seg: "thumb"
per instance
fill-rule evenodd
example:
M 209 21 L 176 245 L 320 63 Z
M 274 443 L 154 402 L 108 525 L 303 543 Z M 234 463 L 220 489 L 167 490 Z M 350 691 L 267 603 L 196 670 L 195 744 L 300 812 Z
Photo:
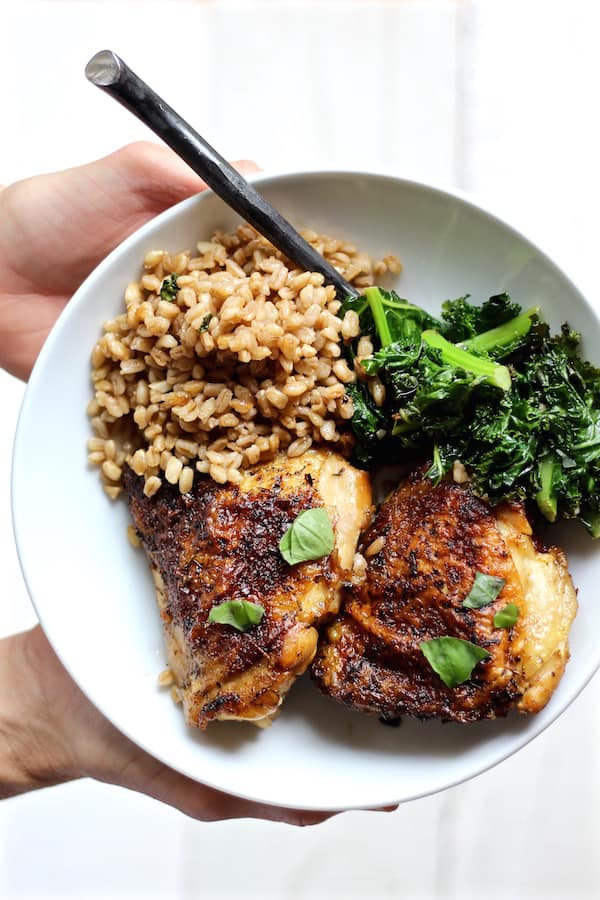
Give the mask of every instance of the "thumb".
M 179 157 L 167 147 L 149 142 L 137 142 L 119 149 L 102 160 L 120 171 L 129 188 L 148 203 L 151 209 L 157 210 L 166 208 L 182 200 L 207 188 L 201 178 Z M 248 160 L 241 160 L 231 163 L 241 174 L 249 174 L 260 170 L 256 163 Z
M 201 179 L 169 149 L 147 142 L 138 142 L 124 147 L 99 160 L 71 169 L 18 182 L 2 192 L 3 205 L 0 220 L 0 294 L 34 294 L 42 283 L 45 295 L 68 297 L 96 265 L 123 240 L 149 220 L 170 206 L 207 188 Z M 243 172 L 257 171 L 256 164 L 245 161 L 237 164 Z M 43 267 L 43 273 L 36 270 L 36 261 Z M 69 256 L 65 261 L 65 248 L 69 248 Z

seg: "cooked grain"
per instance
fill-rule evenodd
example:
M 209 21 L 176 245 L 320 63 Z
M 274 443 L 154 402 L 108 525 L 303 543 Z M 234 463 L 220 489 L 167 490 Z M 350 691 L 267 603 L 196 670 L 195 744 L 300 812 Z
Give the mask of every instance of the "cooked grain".
M 232 234 L 217 232 L 210 241 L 197 243 L 195 254 L 150 250 L 145 256 L 142 277 L 125 288 L 124 311 L 104 324 L 104 330 L 91 355 L 94 396 L 87 408 L 95 436 L 88 441 L 89 460 L 100 467 L 106 494 L 118 497 L 123 466 L 127 465 L 144 478 L 144 494 L 154 496 L 165 479 L 185 493 L 192 489 L 195 473 L 208 474 L 218 483 L 239 483 L 244 468 L 269 459 L 280 450 L 297 457 L 315 443 L 328 443 L 344 454 L 351 450 L 353 439 L 349 426 L 354 408 L 344 386 L 360 378 L 367 381 L 376 403 L 383 403 L 385 395 L 380 379 L 368 379 L 358 363 L 352 371 L 342 356 L 342 343 L 359 335 L 359 319 L 353 310 L 339 318 L 340 302 L 320 274 L 298 270 L 250 227 L 245 225 Z M 395 256 L 375 262 L 348 243 L 305 230 L 306 239 L 360 289 L 370 285 L 387 271 L 401 271 Z M 177 274 L 176 295 L 171 301 L 161 290 L 166 279 Z M 359 359 L 373 354 L 373 346 L 369 338 L 360 338 Z
M 130 543 L 136 549 L 140 547 L 141 543 L 137 533 L 133 525 L 129 525 L 127 528 L 127 536 Z
M 386 394 L 385 387 L 378 377 L 369 379 L 369 391 L 375 403 L 378 407 L 382 407 L 385 401 L 385 396 Z
M 382 550 L 385 545 L 385 537 L 379 536 L 365 549 L 364 554 L 365 557 L 368 558 L 377 554 Z
M 174 683 L 174 677 L 172 671 L 168 668 L 167 668 L 160 672 L 157 679 L 159 686 L 164 687 L 171 687 Z

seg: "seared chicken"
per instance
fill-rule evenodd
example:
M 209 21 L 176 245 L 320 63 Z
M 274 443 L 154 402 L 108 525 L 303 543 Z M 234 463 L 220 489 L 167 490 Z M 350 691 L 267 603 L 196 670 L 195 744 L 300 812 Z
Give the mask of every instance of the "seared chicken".
M 318 626 L 339 611 L 342 581 L 349 576 L 359 535 L 372 506 L 369 478 L 335 453 L 312 450 L 297 458 L 280 457 L 243 473 L 240 485 L 220 485 L 207 478 L 197 481 L 191 493 L 182 495 L 177 488 L 165 483 L 153 498 L 143 495 L 143 479 L 127 471 L 126 484 L 133 521 L 151 563 L 165 635 L 168 660 L 188 724 L 203 728 L 214 719 L 241 719 L 268 725 L 296 677 L 305 671 L 317 650 Z M 279 541 L 300 512 L 309 508 L 326 506 L 334 526 L 335 544 L 332 554 L 316 561 L 289 566 L 279 553 Z M 211 607 L 236 598 L 262 604 L 265 612 L 261 622 L 244 633 L 231 626 L 207 622 Z
M 351 707 L 390 719 L 405 715 L 468 722 L 505 714 L 513 704 L 523 713 L 542 710 L 559 681 L 568 659 L 568 633 L 577 609 L 576 596 L 563 553 L 557 548 L 541 549 L 532 536 L 531 527 L 521 507 L 504 505 L 495 510 L 475 497 L 469 485 L 446 480 L 435 486 L 420 470 L 412 473 L 380 508 L 360 545 L 367 558 L 366 576 L 354 580 L 341 615 L 325 631 L 311 672 L 323 692 Z M 476 664 L 468 681 L 450 689 L 434 671 L 420 649 L 420 643 L 444 635 L 475 643 L 489 652 L 489 658 Z M 476 572 L 501 577 L 506 583 L 494 602 L 477 610 L 461 605 L 472 588 Z M 511 629 L 494 627 L 493 616 L 510 602 L 519 608 L 520 616 Z

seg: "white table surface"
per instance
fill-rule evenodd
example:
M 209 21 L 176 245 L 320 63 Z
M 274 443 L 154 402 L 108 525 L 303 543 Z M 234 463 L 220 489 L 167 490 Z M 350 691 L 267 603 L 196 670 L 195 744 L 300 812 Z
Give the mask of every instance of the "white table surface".
M 594 0 L 451 0 L 208 2 L 125 0 L 120 2 L 4 0 L 2 9 L 0 182 L 89 160 L 148 133 L 135 120 L 86 83 L 81 72 L 90 54 L 106 46 L 116 50 L 228 156 L 254 158 L 265 168 L 346 167 L 381 169 L 464 187 L 521 226 L 559 259 L 593 299 L 596 295 L 600 198 L 598 106 L 600 10 Z M 0 804 L 0 898 L 249 898 L 303 900 L 370 898 L 591 900 L 600 896 L 600 684 L 597 677 L 560 720 L 520 754 L 470 783 L 404 806 L 392 814 L 353 812 L 305 830 L 253 821 L 201 824 L 144 797 L 92 782 L 76 783 L 10 800 Z M 1 634 L 35 623 L 13 548 L 9 508 L 10 450 L 23 386 L 0 371 L 3 418 L 0 445 L 0 539 L 2 567 Z

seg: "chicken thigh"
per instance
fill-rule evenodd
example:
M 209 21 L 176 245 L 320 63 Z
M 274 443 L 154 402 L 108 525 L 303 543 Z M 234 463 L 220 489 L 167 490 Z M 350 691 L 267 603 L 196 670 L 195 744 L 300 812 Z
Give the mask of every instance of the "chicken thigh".
M 542 549 L 536 541 L 522 507 L 505 505 L 494 509 L 476 497 L 468 485 L 446 480 L 435 486 L 422 469 L 412 473 L 383 504 L 362 539 L 361 548 L 367 558 L 366 574 L 352 583 L 341 615 L 326 628 L 311 672 L 323 692 L 353 708 L 393 719 L 403 715 L 466 722 L 503 715 L 514 705 L 523 712 L 537 712 L 545 705 L 560 679 L 568 659 L 568 633 L 577 608 L 576 596 L 563 553 L 558 548 Z M 476 664 L 468 680 L 450 688 L 429 664 L 420 644 L 438 637 L 457 638 L 483 648 L 490 656 Z M 496 599 L 480 609 L 462 606 L 473 585 L 476 573 L 500 577 L 505 583 Z M 493 617 L 509 603 L 518 606 L 520 616 L 511 628 L 496 627 Z
M 315 655 L 318 637 L 317 627 L 339 611 L 342 581 L 349 576 L 360 531 L 371 510 L 370 478 L 335 453 L 312 450 L 295 459 L 283 455 L 243 473 L 240 485 L 220 485 L 207 478 L 198 480 L 189 494 L 180 494 L 178 488 L 165 483 L 153 498 L 143 495 L 143 480 L 129 470 L 124 477 L 133 521 L 150 561 L 163 622 L 168 660 L 187 723 L 203 728 L 214 719 L 243 719 L 262 726 L 270 723 L 295 678 L 306 670 Z M 279 540 L 302 510 L 324 506 L 330 514 L 335 534 L 335 548 L 328 557 L 288 566 L 279 552 Z M 265 611 L 261 621 L 245 633 L 230 626 L 207 621 L 211 608 L 234 598 L 261 604 Z

